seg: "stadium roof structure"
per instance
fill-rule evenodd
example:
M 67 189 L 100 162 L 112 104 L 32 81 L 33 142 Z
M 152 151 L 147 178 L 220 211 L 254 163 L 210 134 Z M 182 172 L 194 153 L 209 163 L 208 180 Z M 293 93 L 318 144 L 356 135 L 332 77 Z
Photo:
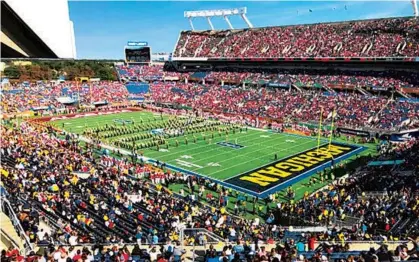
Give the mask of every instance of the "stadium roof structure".
M 73 24 L 69 17 L 68 0 L 56 0 L 52 1 L 48 0 L 26 1 L 28 0 L 1 0 L 1 58 L 76 58 L 76 53 Z
M 411 0 L 412 7 L 414 12 L 414 16 L 417 17 L 418 17 L 419 14 L 417 5 L 417 1 L 415 0 Z
M 223 17 L 230 29 L 234 29 L 228 17 L 231 16 L 237 15 L 241 16 L 241 17 L 248 26 L 249 28 L 253 28 L 252 24 L 246 16 L 247 10 L 246 6 L 242 8 L 223 9 L 209 10 L 189 11 L 185 11 L 184 13 L 184 17 L 188 19 L 192 30 L 195 30 L 193 24 L 192 19 L 195 18 L 201 17 L 206 18 L 211 30 L 215 30 L 213 25 L 211 21 L 211 17 Z

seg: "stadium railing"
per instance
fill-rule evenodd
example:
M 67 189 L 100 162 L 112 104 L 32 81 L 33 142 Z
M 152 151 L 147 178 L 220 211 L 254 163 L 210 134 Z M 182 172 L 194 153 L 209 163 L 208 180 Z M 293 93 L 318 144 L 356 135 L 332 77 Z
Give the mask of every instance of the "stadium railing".
M 182 245 L 184 244 L 186 239 L 189 238 L 194 238 L 194 239 L 198 238 L 198 243 L 195 241 L 193 245 L 197 245 L 204 246 L 208 244 L 216 244 L 222 242 L 228 242 L 217 235 L 211 232 L 204 228 L 185 228 L 180 231 L 180 241 Z
M 363 192 L 363 194 L 361 195 L 358 196 L 360 197 L 366 198 L 371 197 L 384 197 L 388 195 L 389 194 L 385 191 L 366 191 L 368 192 Z
M 347 216 L 346 215 L 345 220 L 336 220 L 334 223 L 335 227 L 342 229 L 343 228 L 351 229 L 354 225 L 359 225 L 362 220 L 361 218 L 355 217 Z
M 308 232 L 324 232 L 328 230 L 328 228 L 324 226 L 290 226 L 285 228 L 291 232 L 303 232 L 301 233 Z
M 25 249 L 23 248 L 21 248 L 20 244 L 15 241 L 18 241 L 12 238 L 9 234 L 2 229 L 0 229 L 1 234 L 1 238 L 2 244 L 7 246 L 11 246 L 16 249 L 21 253 L 25 252 Z M 8 244 L 5 244 L 6 243 Z
M 402 245 L 406 245 L 410 250 L 414 245 L 408 241 L 386 241 L 372 240 L 370 241 L 320 241 L 315 244 L 315 249 L 322 245 L 331 246 L 341 245 L 342 246 L 346 245 L 349 247 L 349 251 L 367 251 L 372 248 L 377 249 L 384 245 L 390 250 L 395 250 L 398 246 Z M 151 246 L 163 246 L 168 243 L 164 243 L 161 242 L 153 244 L 149 243 L 144 243 L 140 244 L 136 243 L 82 243 L 74 245 L 63 243 L 55 243 L 54 246 L 75 247 L 91 247 L 100 246 L 104 247 L 121 246 L 126 246 L 131 248 L 138 244 L 142 249 L 147 248 Z M 227 241 L 214 241 L 205 241 L 201 243 L 197 242 L 184 245 L 180 245 L 181 247 L 189 250 L 194 248 L 199 249 L 207 248 L 211 244 L 217 248 L 221 248 L 224 246 L 232 245 L 233 246 L 237 244 L 237 242 Z M 284 245 L 288 239 L 284 239 L 271 244 L 261 242 L 259 246 L 271 246 Z M 309 250 L 306 242 L 306 250 Z M 42 245 L 37 246 L 42 248 Z
M 33 246 L 25 232 L 15 212 L 14 211 L 12 206 L 8 199 L 3 195 L 2 194 L 2 199 L 0 207 L 1 207 L 1 211 L 5 213 L 10 219 L 18 235 L 22 240 L 24 244 L 24 250 L 26 252 L 20 252 L 26 254 L 33 250 Z

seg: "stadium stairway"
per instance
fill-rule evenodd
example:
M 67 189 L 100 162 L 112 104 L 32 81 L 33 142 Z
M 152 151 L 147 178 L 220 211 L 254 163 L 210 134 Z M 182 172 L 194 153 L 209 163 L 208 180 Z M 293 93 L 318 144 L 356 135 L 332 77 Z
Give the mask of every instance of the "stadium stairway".
M 362 94 L 366 96 L 371 96 L 371 93 L 367 92 L 366 90 L 359 86 L 357 86 L 356 89 L 358 91 Z
M 4 165 L 11 167 L 14 167 L 15 165 L 16 164 L 14 159 L 9 156 L 5 155 L 2 155 L 1 159 L 1 163 Z
M 292 84 L 292 87 L 300 92 L 300 93 L 303 92 L 301 88 L 294 84 Z
M 409 99 L 413 97 L 412 96 L 400 90 L 396 90 L 396 94 L 397 93 L 405 98 Z
M 336 92 L 334 89 L 329 87 L 330 86 L 324 85 L 323 84 L 323 88 L 327 91 L 326 92 L 332 93 L 330 94 L 335 94 Z
M 1 212 L 0 215 L 0 231 L 1 233 L 0 250 L 6 249 L 11 246 L 17 247 L 20 250 L 24 250 L 24 246 L 23 242 L 20 238 L 15 229 L 10 219 L 5 213 Z

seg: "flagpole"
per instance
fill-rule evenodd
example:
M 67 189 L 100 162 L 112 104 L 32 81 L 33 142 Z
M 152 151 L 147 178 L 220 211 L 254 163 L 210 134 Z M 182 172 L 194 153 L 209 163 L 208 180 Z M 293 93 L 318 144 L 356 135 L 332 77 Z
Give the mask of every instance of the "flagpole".
M 78 105 L 82 104 L 80 102 L 80 86 L 79 88 L 77 77 L 76 79 L 76 87 L 78 94 L 77 93 L 78 97 L 77 100 L 78 98 Z
M 335 109 L 334 109 L 332 114 L 332 118 L 331 129 L 330 129 L 331 131 L 329 139 L 329 142 L 328 151 L 330 150 L 332 139 L 333 133 L 334 123 L 335 113 Z
M 92 98 L 93 100 L 92 95 L 92 89 L 91 82 L 89 82 L 89 86 L 90 98 L 90 104 L 92 104 Z
M 321 132 L 322 120 L 323 108 L 321 108 L 320 120 L 319 121 L 318 137 L 318 142 L 317 149 L 319 149 L 320 145 Z

